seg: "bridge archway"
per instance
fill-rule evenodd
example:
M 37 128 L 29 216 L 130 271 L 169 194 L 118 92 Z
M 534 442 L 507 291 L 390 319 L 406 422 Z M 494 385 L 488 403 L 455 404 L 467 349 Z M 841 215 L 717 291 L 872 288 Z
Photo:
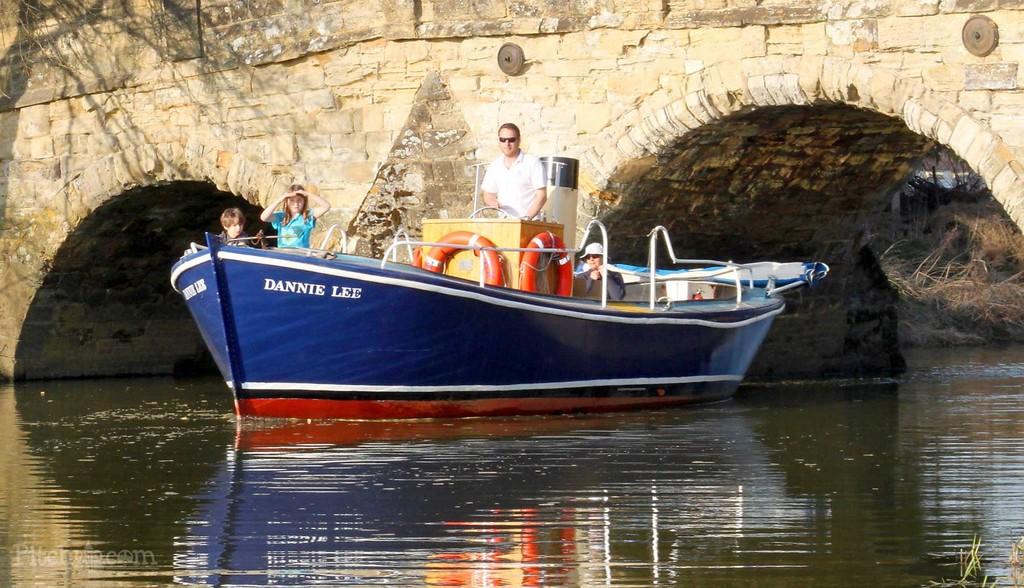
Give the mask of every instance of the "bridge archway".
M 16 376 L 24 379 L 186 372 L 213 366 L 180 296 L 169 287 L 169 267 L 193 241 L 201 241 L 203 231 L 220 232 L 219 216 L 224 207 L 241 206 L 252 223 L 258 218 L 259 209 L 238 196 L 218 190 L 208 182 L 175 182 L 129 190 L 101 204 L 70 233 L 57 251 L 27 310 L 16 352 Z
M 784 364 L 787 375 L 900 371 L 904 365 L 899 348 L 896 308 L 898 298 L 880 267 L 872 246 L 873 228 L 917 159 L 937 144 L 947 146 L 988 182 L 998 201 L 1019 227 L 1023 220 L 1020 167 L 1002 141 L 956 105 L 938 101 L 916 81 L 897 79 L 884 70 L 827 59 L 805 59 L 776 70 L 802 73 L 772 74 L 771 62 L 745 64 L 743 71 L 714 68 L 701 73 L 683 97 L 657 107 L 647 104 L 623 116 L 600 144 L 585 155 L 600 187 L 584 205 L 580 216 L 602 218 L 620 234 L 642 235 L 659 223 L 668 227 L 679 255 L 697 258 L 823 260 L 833 265 L 833 275 L 822 288 L 792 298 L 790 312 L 779 318 L 751 373 L 771 376 L 774 364 Z M 617 245 L 618 255 L 646 262 L 647 242 L 638 239 Z
M 661 156 L 664 149 L 700 127 L 733 115 L 770 107 L 841 105 L 871 111 L 901 122 L 911 132 L 950 148 L 984 179 L 994 195 L 1017 225 L 1024 230 L 1024 168 L 1002 138 L 957 104 L 930 90 L 916 77 L 900 77 L 890 69 L 836 57 L 803 56 L 790 58 L 764 57 L 713 65 L 692 76 L 675 93 L 655 96 L 620 116 L 602 134 L 601 140 L 582 154 L 594 186 L 604 189 L 624 175 L 637 173 L 637 162 L 645 162 Z
M 186 308 L 168 284 L 169 268 L 191 241 L 201 241 L 204 231 L 220 232 L 219 215 L 227 206 L 241 207 L 253 223 L 258 218 L 259 204 L 284 191 L 296 176 L 282 169 L 251 161 L 230 152 L 191 142 L 182 147 L 139 146 L 100 158 L 70 179 L 64 189 L 64 239 L 29 241 L 41 250 L 26 256 L 26 260 L 42 260 L 40 265 L 19 267 L 20 284 L 34 283 L 35 287 L 21 300 L 10 299 L 7 304 L 14 307 L 8 319 L 20 318 L 11 366 L 2 366 L 17 379 L 168 373 L 206 368 L 206 352 Z M 49 227 L 39 233 L 54 233 Z

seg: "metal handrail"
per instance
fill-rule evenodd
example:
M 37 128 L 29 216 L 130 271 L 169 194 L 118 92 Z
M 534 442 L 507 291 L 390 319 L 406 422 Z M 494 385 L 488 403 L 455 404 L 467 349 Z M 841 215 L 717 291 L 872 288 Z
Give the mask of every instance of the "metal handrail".
M 738 307 L 742 302 L 742 280 L 739 272 L 746 271 L 749 275 L 749 285 L 753 287 L 753 270 L 745 265 L 728 261 L 697 259 L 681 259 L 676 257 L 667 229 L 660 225 L 649 231 L 649 253 L 648 268 L 650 284 L 649 305 L 651 309 L 655 308 L 656 283 L 658 279 L 656 275 L 657 240 L 659 236 L 663 237 L 667 252 L 673 264 L 706 265 L 721 265 L 734 272 L 736 289 L 736 303 Z
M 477 245 L 463 245 L 448 243 L 417 241 L 404 241 L 400 242 L 396 240 L 391 243 L 385 251 L 381 259 L 381 269 L 385 269 L 390 255 L 392 262 L 398 262 L 394 252 L 399 245 L 407 245 L 410 249 L 414 246 L 419 247 L 441 247 L 465 250 L 505 252 L 525 252 L 529 251 L 543 253 L 574 253 L 579 250 L 563 248 L 537 248 L 515 247 L 496 247 Z M 481 271 L 479 281 L 480 287 L 485 287 L 483 270 Z
M 392 262 L 397 262 L 397 252 L 395 249 L 396 245 L 405 244 L 407 248 L 407 253 L 411 261 L 414 257 L 414 253 L 411 241 L 407 232 L 404 228 L 399 228 L 393 236 L 392 243 L 383 257 L 381 261 L 386 260 L 389 251 L 392 253 Z
M 484 166 L 490 165 L 490 162 L 479 162 L 468 166 L 474 169 L 474 193 L 473 206 L 474 210 L 478 209 L 480 189 L 480 168 Z
M 335 229 L 339 228 L 339 224 L 332 224 L 329 228 L 322 241 L 319 250 L 326 250 L 326 247 Z M 348 237 L 347 232 L 343 229 L 341 229 L 341 253 L 347 253 L 348 245 Z
M 580 242 L 585 244 L 592 228 L 596 226 L 600 230 L 602 238 L 602 245 L 604 252 L 604 258 L 601 269 L 601 279 L 602 283 L 601 300 L 602 309 L 607 306 L 607 267 L 610 261 L 607 231 L 603 223 L 596 219 L 593 219 L 587 224 Z
M 498 247 L 485 246 L 481 245 L 462 245 L 449 243 L 418 241 L 403 241 L 396 243 L 392 243 L 385 251 L 381 261 L 381 267 L 383 270 L 388 262 L 388 257 L 396 246 L 403 245 L 422 247 L 443 247 L 464 250 L 471 250 L 505 252 L 526 252 L 530 251 L 544 253 L 578 253 L 580 249 L 556 248 Z M 393 258 L 391 262 L 397 262 Z

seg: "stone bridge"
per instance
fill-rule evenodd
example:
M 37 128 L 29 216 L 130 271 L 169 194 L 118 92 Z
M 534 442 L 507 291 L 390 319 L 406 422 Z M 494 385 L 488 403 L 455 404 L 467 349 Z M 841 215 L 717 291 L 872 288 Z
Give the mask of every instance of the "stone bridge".
M 758 361 L 760 374 L 888 372 L 900 368 L 893 294 L 869 246 L 874 219 L 920 155 L 937 145 L 947 146 L 983 177 L 1012 220 L 1024 226 L 1024 0 L 1008 0 L 422 0 L 182 0 L 106 2 L 0 0 L 0 376 L 21 378 L 167 372 L 198 360 L 202 346 L 183 306 L 167 284 L 168 267 L 190 240 L 215 227 L 219 210 L 233 203 L 253 213 L 295 180 L 312 185 L 335 205 L 320 227 L 336 223 L 361 236 L 360 251 L 372 251 L 400 225 L 415 230 L 421 217 L 467 213 L 474 183 L 470 164 L 496 156 L 496 126 L 505 121 L 519 123 L 529 152 L 578 158 L 581 163 L 580 227 L 591 217 L 605 221 L 623 258 L 643 259 L 647 230 L 660 223 L 669 228 L 679 253 L 722 258 L 821 258 L 834 266 L 828 287 L 795 297 Z M 498 62 L 498 50 L 509 42 L 521 48 L 524 59 Z

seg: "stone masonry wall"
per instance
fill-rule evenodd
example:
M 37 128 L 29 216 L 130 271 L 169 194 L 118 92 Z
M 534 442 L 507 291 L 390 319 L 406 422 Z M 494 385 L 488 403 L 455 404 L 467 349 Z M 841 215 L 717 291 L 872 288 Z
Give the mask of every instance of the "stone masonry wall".
M 528 151 L 581 159 L 582 220 L 622 200 L 622 180 L 689 134 L 709 123 L 773 106 L 815 107 L 839 103 L 892 118 L 927 140 L 948 145 L 984 177 L 1011 217 L 1024 226 L 1024 71 L 1024 0 L 838 0 L 821 2 L 728 0 L 517 1 L 493 2 L 387 0 L 375 3 L 275 0 L 270 2 L 139 0 L 84 9 L 72 2 L 0 0 L 0 303 L 0 375 L 13 375 L 23 320 L 62 243 L 102 204 L 132 188 L 181 180 L 209 182 L 256 205 L 264 204 L 295 179 L 315 186 L 335 207 L 326 221 L 348 225 L 383 184 L 413 186 L 407 205 L 414 220 L 426 194 L 462 194 L 468 201 L 466 174 L 453 166 L 496 156 L 495 129 L 504 120 L 520 124 Z M 443 126 L 459 132 L 457 155 L 445 155 L 445 171 L 422 174 L 430 155 L 411 168 L 419 179 L 396 176 L 395 154 L 409 129 L 428 130 L 413 111 L 426 80 L 445 91 Z M 999 45 L 989 56 L 977 57 L 964 50 L 960 30 L 973 13 L 983 13 L 999 25 Z M 527 60 L 521 76 L 507 76 L 497 68 L 496 51 L 507 41 L 521 45 Z M 680 203 L 664 202 L 665 214 L 681 216 Z M 369 226 L 366 236 L 388 234 Z M 856 130 L 856 116 L 845 127 Z

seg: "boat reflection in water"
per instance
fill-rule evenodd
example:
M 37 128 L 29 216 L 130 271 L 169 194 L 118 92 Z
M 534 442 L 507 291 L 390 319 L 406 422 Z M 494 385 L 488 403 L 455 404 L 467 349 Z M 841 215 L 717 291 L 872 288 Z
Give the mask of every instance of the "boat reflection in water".
M 700 416 L 684 413 L 448 421 L 300 423 L 264 427 L 245 422 L 222 471 L 199 501 L 203 506 L 177 543 L 176 580 L 186 583 L 320 583 L 507 586 L 673 582 L 683 559 L 731 559 L 750 511 L 783 503 L 795 507 L 794 498 L 783 499 L 782 480 L 773 470 L 742 415 L 709 409 Z M 811 504 L 801 504 L 791 512 L 760 514 L 804 527 Z M 757 495 L 747 497 L 737 479 L 757 478 Z

